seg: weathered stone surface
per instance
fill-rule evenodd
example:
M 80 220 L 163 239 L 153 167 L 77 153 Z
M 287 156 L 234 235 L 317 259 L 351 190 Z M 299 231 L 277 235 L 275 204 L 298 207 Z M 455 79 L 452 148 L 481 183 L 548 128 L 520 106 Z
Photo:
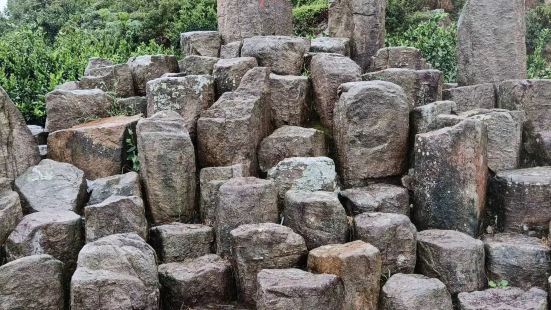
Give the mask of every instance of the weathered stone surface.
M 226 181 L 232 178 L 241 177 L 248 177 L 249 173 L 248 168 L 243 165 L 239 164 L 237 165 L 222 167 L 210 167 L 201 169 L 199 178 L 200 188 L 200 214 L 202 222 L 206 225 L 214 226 L 216 219 L 216 204 L 218 195 L 218 191 L 221 185 Z
M 81 217 L 75 213 L 70 211 L 51 211 L 47 212 L 37 212 L 24 216 L 15 229 L 9 236 L 5 245 L 7 261 L 13 261 L 22 257 L 27 256 L 43 254 L 48 254 L 63 262 L 65 271 L 71 273 L 75 268 L 78 254 L 84 243 L 82 232 L 83 223 Z
M 434 278 L 429 278 L 422 275 L 412 274 L 405 274 L 399 273 L 390 277 L 382 288 L 381 293 L 381 301 L 380 310 L 399 310 L 403 309 L 418 310 L 423 310 L 427 309 L 436 310 L 449 310 L 453 309 L 451 296 L 442 282 Z
M 486 268 L 489 279 L 496 281 L 507 280 L 511 286 L 528 290 L 532 287 L 546 288 L 551 270 L 549 264 L 551 257 L 551 248 L 543 243 L 540 239 L 516 234 L 504 233 L 506 234 L 487 235 L 482 238 L 485 248 Z
M 328 151 L 326 144 L 324 132 L 311 128 L 307 128 L 292 126 L 283 126 L 275 131 L 269 136 L 264 139 L 260 145 L 258 153 L 260 169 L 265 172 L 275 166 L 281 161 L 287 158 L 296 157 L 315 157 L 326 156 Z
M 169 223 L 175 221 L 187 222 L 192 220 L 195 214 L 196 182 L 195 150 L 190 137 L 185 127 L 185 121 L 174 111 L 165 111 L 158 113 L 147 119 L 141 119 L 136 128 L 138 152 L 140 164 L 140 174 L 149 206 L 152 222 L 156 224 Z
M 311 76 L 314 95 L 314 105 L 317 112 L 319 114 L 322 125 L 329 129 L 333 128 L 333 111 L 338 100 L 338 89 L 341 84 L 349 82 L 361 81 L 361 68 L 353 61 L 349 58 L 341 55 L 320 53 L 313 56 L 310 65 Z
M 406 273 L 413 273 L 416 261 L 416 248 L 417 243 L 416 238 L 417 231 L 415 227 L 411 222 L 408 216 L 402 214 L 386 213 L 364 213 L 354 217 L 354 238 L 368 243 L 374 246 L 381 252 L 382 266 L 382 270 L 383 274 Z
M 71 286 L 71 309 L 158 309 L 160 297 L 158 276 L 156 262 L 155 251 L 136 234 L 118 234 L 102 238 L 83 247 L 78 257 L 78 264 L 76 272 L 72 275 Z
M 444 283 L 452 295 L 462 292 L 469 292 L 482 289 L 486 286 L 486 277 L 484 273 L 484 246 L 482 241 L 473 238 L 461 232 L 450 230 L 426 230 L 418 233 L 417 238 L 418 242 L 417 247 L 418 258 L 417 265 L 418 272 L 428 277 L 438 278 Z
M 415 172 L 414 205 L 413 214 L 415 223 L 420 230 L 431 228 L 444 229 L 455 229 L 473 236 L 477 236 L 481 227 L 484 213 L 488 169 L 487 168 L 487 135 L 485 127 L 480 121 L 468 119 L 454 126 L 417 135 L 415 139 Z
M 116 175 L 91 181 L 88 182 L 88 192 L 90 193 L 90 197 L 88 201 L 88 205 L 98 204 L 104 201 L 111 196 L 135 196 L 142 197 L 139 176 L 137 172 L 129 172 L 125 174 Z
M 268 171 L 268 179 L 273 180 L 276 187 L 280 203 L 282 203 L 285 197 L 285 193 L 289 190 L 307 191 L 311 192 L 316 191 L 327 191 L 331 192 L 336 190 L 337 186 L 337 176 L 333 160 L 327 157 L 291 157 L 283 160 Z
M 68 210 L 79 213 L 85 202 L 86 196 L 86 181 L 83 172 L 79 169 L 70 164 L 57 162 L 48 159 L 44 159 L 36 166 L 30 167 L 27 171 L 15 180 L 15 187 L 20 196 L 23 207 L 26 213 L 41 211 Z
M 101 68 L 107 67 L 115 65 L 111 60 L 104 59 L 96 57 L 92 57 L 94 58 L 90 58 L 84 72 L 84 76 L 88 76 L 92 75 L 92 71 L 96 69 Z
M 86 242 L 88 243 L 109 235 L 124 233 L 135 233 L 147 241 L 147 234 L 148 230 L 144 204 L 142 198 L 135 196 L 112 196 L 103 202 L 85 207 L 84 214 L 86 219 L 85 228 Z
M 146 95 L 146 85 L 148 81 L 161 77 L 164 73 L 175 73 L 179 71 L 178 62 L 175 56 L 169 55 L 148 55 L 144 56 L 140 56 L 131 58 L 127 61 L 131 69 L 134 82 L 134 86 L 136 94 L 142 96 Z
M 256 301 L 256 309 L 261 310 L 278 310 L 295 309 L 299 310 L 314 309 L 341 309 L 343 301 L 343 286 L 339 278 L 334 275 L 324 274 L 314 274 L 297 269 L 265 269 L 259 272 L 257 277 L 258 285 Z
M 442 96 L 444 100 L 449 100 L 456 103 L 456 112 L 465 112 L 474 109 L 482 108 L 483 109 L 493 109 L 496 105 L 496 100 L 494 84 L 490 83 L 482 84 L 459 87 L 443 90 Z
M 231 237 L 234 271 L 236 274 L 240 297 L 241 300 L 248 304 L 254 304 L 257 290 L 257 274 L 263 269 L 280 269 L 297 267 L 303 260 L 307 253 L 306 245 L 302 237 L 294 232 L 289 228 L 281 225 L 270 223 L 264 223 L 260 224 L 254 224 L 242 225 L 231 231 Z
M 458 298 L 459 310 L 483 310 L 504 309 L 527 310 L 543 310 L 547 309 L 547 293 L 541 289 L 535 288 L 530 289 L 527 291 L 517 288 L 497 288 L 481 291 L 477 291 L 470 293 L 459 293 Z
M 378 183 L 380 184 L 372 184 L 365 187 L 347 189 L 343 191 L 339 192 L 339 197 L 348 214 L 353 216 L 361 214 L 365 212 L 376 212 L 393 213 L 409 215 L 410 211 L 409 202 L 409 194 L 407 189 L 403 187 L 387 184 Z
M 221 39 L 220 34 L 216 31 L 194 31 L 190 32 L 182 33 L 180 39 L 182 54 L 185 56 L 193 55 L 213 57 L 219 57 L 220 48 L 221 44 Z
M 150 243 L 156 250 L 159 260 L 163 263 L 182 262 L 187 259 L 195 258 L 212 253 L 213 242 L 214 240 L 213 228 L 209 226 L 197 224 L 192 224 L 172 223 L 154 227 L 150 229 Z
M 147 116 L 147 98 L 143 96 L 133 96 L 135 97 L 123 98 L 117 98 L 116 101 L 115 106 L 119 108 L 124 111 L 126 115 L 133 115 L 142 114 L 143 117 Z
M 436 119 L 439 115 L 446 114 L 452 114 L 457 111 L 457 106 L 455 102 L 451 101 L 437 101 L 422 106 L 416 107 L 412 110 L 411 116 L 412 138 L 412 142 L 414 142 L 415 135 L 420 133 L 424 133 L 428 132 L 437 127 L 434 123 Z
M 98 120 L 51 133 L 48 138 L 48 150 L 49 158 L 57 161 L 70 163 L 84 171 L 86 177 L 93 180 L 110 176 L 120 173 L 127 165 L 127 151 L 129 147 L 126 141 L 130 136 L 130 131 L 133 131 L 141 115 L 131 116 L 117 116 Z
M 402 88 L 406 95 L 410 106 L 412 107 L 416 107 L 437 101 L 442 100 L 443 76 L 441 71 L 432 69 L 424 70 L 415 70 L 399 68 L 391 68 L 380 71 L 368 73 L 366 73 L 362 78 L 367 81 L 378 80 L 387 81 L 396 84 Z
M 292 5 L 291 1 L 285 0 L 265 0 L 260 2 L 256 0 L 248 0 L 244 1 L 238 0 L 222 0 L 217 2 L 218 27 L 224 43 L 242 40 L 242 39 L 260 35 L 292 35 L 293 31 L 292 12 Z
M 273 73 L 284 75 L 300 75 L 302 71 L 304 63 L 304 55 L 309 49 L 310 42 L 304 38 L 283 36 L 255 36 L 257 37 L 247 38 L 243 42 L 241 53 L 242 57 L 255 57 L 261 67 L 270 67 Z
M 214 65 L 218 62 L 219 58 L 215 57 L 202 56 L 194 55 L 189 55 L 179 62 L 179 66 L 180 72 L 186 75 L 212 75 L 213 73 Z
M 215 233 L 216 237 L 217 253 L 224 257 L 229 256 L 231 247 L 230 240 L 230 232 L 240 226 L 245 224 L 268 223 L 274 223 L 278 221 L 277 192 L 274 183 L 271 181 L 250 177 L 232 178 L 219 187 L 217 206 L 216 209 L 216 218 Z
M 277 127 L 288 125 L 300 126 L 304 124 L 309 120 L 310 114 L 309 101 L 311 90 L 309 78 L 305 76 L 286 76 L 270 74 L 270 100 L 272 119 L 273 124 Z
M 78 83 L 78 87 L 82 89 L 100 89 L 104 91 L 113 93 L 118 97 L 132 97 L 135 93 L 134 88 L 134 84 L 131 70 L 128 64 L 119 64 L 117 65 L 109 66 L 92 69 L 89 70 L 87 75 L 83 76 Z
M 207 109 L 214 103 L 215 95 L 214 79 L 210 76 L 206 75 L 190 75 L 192 76 L 160 78 L 147 82 L 148 115 L 151 116 L 160 111 L 175 111 L 182 117 L 186 128 L 193 138 L 196 134 L 196 124 L 201 112 Z
M 27 309 L 30 310 L 57 310 L 64 309 L 63 274 L 63 263 L 49 255 L 33 255 L 35 256 L 24 257 L 6 264 L 0 267 L 0 305 L 2 305 L 2 309 L 9 310 Z
M 68 91 L 77 90 L 79 89 L 78 81 L 69 81 L 55 87 L 54 90 L 64 90 Z
M 314 192 L 304 191 L 295 191 L 291 190 L 286 192 L 285 199 L 285 207 L 282 214 L 283 220 L 283 224 L 291 228 L 305 239 L 306 245 L 309 250 L 325 245 L 344 243 L 348 240 L 348 222 L 345 211 L 338 199 L 336 193 L 318 191 Z
M 239 57 L 237 58 L 220 59 L 217 63 L 214 64 L 213 71 L 213 75 L 216 85 L 216 94 L 220 97 L 223 93 L 236 90 L 240 84 L 241 80 L 248 71 L 258 65 L 256 59 L 252 57 Z
M 419 70 L 430 69 L 430 66 L 423 57 L 420 50 L 412 47 L 387 47 L 378 50 L 376 54 L 372 57 L 372 61 L 370 71 L 379 71 L 391 68 L 401 68 Z
M 223 303 L 232 300 L 234 292 L 234 281 L 230 262 L 224 260 L 216 255 L 207 255 L 180 263 L 171 263 L 159 265 L 159 278 L 164 309 L 183 309 L 187 306 L 196 305 L 202 305 L 210 303 Z
M 10 189 L 5 190 L 0 187 L 0 245 L 3 245 L 10 234 L 16 227 L 23 217 L 23 214 L 19 196 L 18 194 Z
M 37 125 L 27 125 L 27 126 L 35 140 L 38 145 L 42 145 L 47 143 L 47 138 L 49 133 L 41 126 Z
M 339 54 L 345 56 L 350 56 L 350 38 L 320 37 L 317 37 L 313 39 L 312 38 L 309 51 L 313 53 L 332 53 Z
M 308 256 L 308 268 L 311 272 L 333 274 L 340 277 L 344 285 L 345 298 L 344 298 L 343 309 L 367 309 L 374 310 L 378 309 L 378 298 L 380 289 L 379 285 L 381 274 L 381 256 L 379 251 L 373 246 L 362 241 L 356 241 L 340 245 L 328 245 L 320 247 L 311 251 Z
M 99 89 L 90 89 L 88 90 L 74 90 L 70 91 L 60 90 L 55 90 L 46 95 L 46 113 L 47 111 L 46 129 L 51 133 L 60 130 L 70 128 L 96 118 L 109 117 L 109 111 L 114 102 L 113 98 L 103 91 Z
M 527 76 L 527 61 L 525 39 L 525 12 L 523 0 L 514 0 L 503 3 L 498 0 L 492 0 L 480 1 L 468 0 L 464 5 L 458 24 L 458 40 L 457 44 L 458 56 L 458 81 L 460 85 L 472 85 L 484 83 L 491 83 L 509 79 L 521 79 Z
M 369 68 L 371 61 L 371 57 L 375 55 L 379 49 L 384 47 L 385 35 L 385 29 L 386 1 L 380 0 L 338 0 L 331 1 L 329 5 L 328 29 L 330 37 L 346 37 L 351 39 L 352 57 L 364 70 Z
M 549 198 L 551 194 L 551 167 L 537 167 L 535 168 L 520 169 L 505 171 L 499 171 L 490 181 L 488 197 L 490 209 L 497 215 L 497 225 L 499 231 L 523 233 L 534 233 L 540 235 L 545 235 L 549 227 L 548 223 L 551 221 L 551 202 Z

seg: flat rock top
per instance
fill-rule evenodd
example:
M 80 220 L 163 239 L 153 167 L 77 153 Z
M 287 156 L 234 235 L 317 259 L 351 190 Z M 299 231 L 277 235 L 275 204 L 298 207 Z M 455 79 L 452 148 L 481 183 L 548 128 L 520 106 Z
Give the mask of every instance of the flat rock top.
M 263 288 L 276 288 L 294 291 L 295 290 L 307 288 L 325 287 L 326 286 L 336 282 L 339 280 L 337 276 L 328 274 L 315 274 L 294 268 L 289 269 L 263 269 L 258 274 L 258 278 L 259 286 Z
M 367 225 L 372 227 L 376 227 L 387 228 L 391 226 L 403 224 L 407 225 L 412 224 L 408 216 L 402 214 L 392 213 L 366 212 L 368 213 L 363 213 L 355 217 L 355 222 L 360 225 Z
M 389 184 L 381 184 L 374 184 L 364 187 L 346 189 L 339 194 L 349 199 L 354 201 L 363 200 L 374 200 L 384 198 L 391 198 L 401 194 L 407 194 L 407 189 L 403 187 L 398 186 Z
M 446 249 L 456 249 L 454 250 L 463 249 L 474 249 L 483 247 L 483 242 L 479 240 L 473 238 L 466 234 L 457 231 L 451 230 L 428 230 L 422 231 L 417 234 L 417 239 L 419 243 L 424 244 L 430 244 L 434 246 Z
M 490 235 L 485 235 L 482 239 L 485 245 L 492 247 L 513 247 L 523 249 L 532 250 L 547 251 L 551 251 L 551 248 L 543 243 L 542 240 L 535 237 L 530 237 L 525 235 L 512 233 L 504 233 L 500 234 Z
M 94 128 L 110 128 L 114 127 L 127 126 L 131 123 L 137 122 L 141 117 L 141 115 L 137 115 L 133 116 L 117 116 L 99 119 L 83 124 L 74 126 L 74 127 L 64 130 L 78 130 Z
M 518 288 L 509 288 L 499 289 L 488 289 L 484 291 L 477 291 L 469 293 L 460 293 L 458 296 L 459 301 L 463 309 L 545 309 L 547 298 L 547 293 L 541 289 L 533 288 L 528 291 L 524 291 Z
M 431 290 L 445 290 L 446 286 L 439 280 L 435 278 L 430 278 L 423 275 L 415 274 L 403 274 L 399 273 L 394 275 L 387 281 L 383 287 L 383 292 L 392 295 L 400 296 L 405 295 L 413 295 L 425 293 Z
M 187 260 L 183 262 L 179 262 L 163 264 L 158 266 L 159 274 L 161 275 L 173 277 L 178 281 L 188 281 L 194 278 L 199 274 L 215 270 L 223 270 L 231 268 L 231 264 L 219 256 L 214 254 L 210 254 L 195 259 Z
M 308 138 L 315 134 L 317 132 L 321 132 L 313 128 L 307 128 L 296 126 L 282 126 L 274 131 L 268 138 L 272 139 L 275 138 L 282 138 L 301 137 Z
M 231 191 L 235 191 L 237 192 L 242 191 L 243 188 L 263 188 L 273 186 L 273 182 L 269 180 L 261 179 L 254 177 L 240 177 L 236 178 L 233 178 L 224 183 L 220 188 L 220 192 Z
M 174 234 L 182 234 L 203 233 L 207 233 L 211 232 L 213 228 L 209 226 L 200 224 L 191 224 L 177 223 L 173 223 L 162 225 L 151 228 L 152 231 L 157 231 L 163 234 L 171 235 Z
M 318 206 L 323 207 L 324 204 L 336 205 L 340 206 L 340 202 L 338 199 L 337 193 L 334 192 L 318 191 L 313 192 L 309 191 L 304 191 L 290 190 L 286 192 L 286 196 L 290 201 L 303 203 L 306 204 L 321 204 Z
M 310 251 L 309 255 L 315 257 L 325 257 L 323 258 L 337 257 L 343 259 L 354 256 L 366 256 L 371 257 L 377 255 L 379 252 L 379 250 L 370 244 L 359 240 L 343 244 L 326 245 L 317 248 Z
M 17 243 L 23 242 L 28 239 L 31 234 L 37 229 L 41 227 L 45 227 L 42 229 L 47 229 L 46 227 L 50 225 L 76 225 L 81 219 L 81 217 L 75 213 L 70 211 L 57 211 L 40 212 L 36 212 L 25 216 L 18 225 L 16 229 L 10 234 L 9 238 L 12 242 Z
M 506 180 L 507 182 L 514 183 L 522 183 L 532 185 L 551 185 L 551 166 L 547 166 L 545 167 L 537 167 L 531 168 L 510 170 L 498 172 L 496 175 L 497 178 Z

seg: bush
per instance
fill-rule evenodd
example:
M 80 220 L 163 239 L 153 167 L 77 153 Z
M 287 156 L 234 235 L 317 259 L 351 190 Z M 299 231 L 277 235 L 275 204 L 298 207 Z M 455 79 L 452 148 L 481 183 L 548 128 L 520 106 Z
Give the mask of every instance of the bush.
M 296 36 L 311 37 L 319 35 L 325 29 L 320 29 L 320 24 L 323 24 L 327 20 L 328 8 L 329 5 L 327 0 L 318 0 L 310 1 L 302 0 L 297 0 L 298 6 L 293 9 L 293 19 Z M 305 3 L 307 4 L 300 4 Z
M 527 47 L 529 54 L 535 50 L 536 46 L 541 38 L 541 32 L 547 29 L 551 29 L 551 5 L 541 5 L 533 9 L 529 10 L 526 16 L 526 41 Z M 551 38 L 547 38 L 549 43 Z
M 528 56 L 528 77 L 531 79 L 551 79 L 551 65 L 546 60 L 543 54 L 543 51 L 546 45 L 551 39 L 551 29 L 543 29 L 540 33 L 539 37 L 537 38 L 533 53 Z

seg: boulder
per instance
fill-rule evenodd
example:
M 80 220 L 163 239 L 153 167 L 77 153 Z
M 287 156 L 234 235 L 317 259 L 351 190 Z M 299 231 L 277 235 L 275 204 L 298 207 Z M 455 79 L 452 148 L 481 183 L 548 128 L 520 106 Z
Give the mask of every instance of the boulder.
M 134 82 L 134 86 L 136 94 L 142 96 L 146 95 L 146 86 L 147 82 L 160 77 L 166 73 L 175 73 L 179 71 L 177 57 L 170 55 L 148 55 L 144 56 L 140 56 L 131 58 L 127 61 L 131 69 Z
M 449 310 L 453 309 L 452 304 L 452 299 L 444 284 L 440 280 L 433 278 L 429 278 L 422 275 L 412 274 L 405 274 L 399 273 L 390 277 L 382 288 L 381 293 L 381 300 L 380 310 L 398 310 L 402 309 L 417 310 L 423 310 L 427 309 L 438 310 Z
M 263 269 L 281 269 L 298 267 L 305 257 L 307 253 L 306 245 L 302 237 L 294 232 L 289 228 L 281 225 L 270 223 L 263 223 L 261 224 L 254 224 L 242 225 L 231 231 L 231 237 L 234 271 L 236 275 L 239 291 L 239 296 L 241 300 L 247 304 L 254 304 L 257 290 L 257 274 Z
M 135 115 L 140 114 L 145 117 L 147 116 L 147 98 L 143 96 L 133 96 L 135 97 L 121 98 L 117 98 L 115 102 L 115 107 L 123 111 L 124 115 Z
M 16 192 L 9 189 L 4 189 L 0 188 L 0 245 L 3 245 L 10 234 L 16 227 L 23 217 L 23 214 L 19 196 Z M 0 178 L 0 182 L 2 181 Z
M 176 112 L 170 111 L 158 113 L 147 119 L 141 119 L 136 128 L 138 152 L 140 164 L 140 173 L 148 203 L 152 222 L 156 224 L 169 223 L 174 221 L 189 222 L 195 217 L 196 181 L 195 151 L 184 121 Z
M 379 49 L 376 54 L 372 57 L 370 71 L 379 71 L 391 68 L 400 68 L 418 70 L 430 69 L 430 66 L 423 57 L 419 49 L 411 47 L 384 47 L 386 48 Z
M 342 307 L 343 301 L 343 285 L 337 276 L 326 274 L 315 274 L 298 269 L 293 268 L 289 269 L 265 269 L 259 272 L 257 278 L 258 285 L 256 300 L 256 309 L 261 310 L 279 310 L 294 309 L 298 310 L 315 309 L 338 309 Z
M 359 309 L 374 310 L 378 309 L 378 298 L 380 290 L 379 284 L 381 276 L 381 256 L 379 251 L 373 246 L 362 241 L 355 241 L 349 243 L 337 245 L 328 245 L 320 247 L 311 251 L 308 256 L 308 268 L 311 272 L 329 274 L 333 274 L 341 278 L 344 285 L 344 298 L 343 309 Z
M 226 257 L 230 255 L 231 245 L 230 240 L 230 232 L 240 226 L 245 224 L 268 223 L 274 223 L 278 221 L 277 193 L 274 182 L 251 177 L 231 178 L 219 187 L 216 211 L 216 222 L 215 229 L 217 252 L 221 256 Z
M 90 194 L 90 197 L 88 201 L 88 205 L 92 205 L 100 203 L 112 196 L 133 196 L 142 197 L 140 182 L 138 173 L 134 172 L 129 172 L 125 174 L 116 175 L 91 181 L 88 182 L 88 190 Z
M 462 292 L 470 292 L 482 289 L 486 286 L 486 277 L 484 273 L 484 246 L 482 241 L 473 238 L 463 233 L 452 230 L 426 230 L 418 233 L 417 238 L 418 242 L 417 247 L 418 258 L 417 265 L 418 272 L 428 277 L 437 278 L 444 283 L 452 295 Z
M 241 41 L 235 41 L 222 45 L 221 47 L 220 54 L 220 58 L 224 59 L 231 58 L 236 58 L 241 56 L 241 50 L 243 42 Z
M 188 55 L 183 60 L 179 61 L 179 66 L 180 72 L 186 75 L 212 75 L 213 73 L 214 65 L 218 62 L 219 58 L 215 57 L 202 56 L 194 55 Z
M 212 57 L 219 57 L 221 43 L 221 39 L 220 34 L 216 31 L 195 31 L 191 32 L 182 33 L 180 39 L 180 45 L 184 56 L 194 55 Z
M 381 183 L 379 184 L 372 184 L 365 187 L 347 189 L 339 192 L 339 198 L 343 204 L 349 215 L 353 216 L 361 214 L 365 212 L 374 212 L 393 213 L 409 215 L 410 211 L 409 198 L 409 194 L 406 188 L 394 185 Z
M 15 187 L 20 196 L 23 208 L 26 213 L 42 211 L 67 210 L 73 211 L 79 213 L 84 205 L 87 197 L 86 190 L 86 182 L 83 171 L 70 164 L 44 159 L 36 166 L 30 167 L 27 171 L 15 180 Z
M 55 90 L 46 95 L 46 114 L 47 112 L 46 129 L 51 133 L 58 130 L 67 129 L 94 119 L 105 117 L 109 117 L 109 112 L 113 105 L 114 100 L 110 95 L 99 89 L 94 89 L 80 90 L 69 91 L 63 90 Z
M 234 283 L 234 279 L 230 262 L 224 260 L 217 255 L 211 254 L 192 259 L 179 263 L 167 263 L 158 266 L 162 301 L 164 309 L 187 309 L 187 306 L 198 305 L 203 305 L 211 303 L 222 303 L 231 301 L 235 291 Z
M 494 84 L 490 83 L 486 83 L 484 84 L 480 84 L 468 86 L 457 87 L 444 90 L 442 94 L 444 100 L 449 100 L 456 103 L 456 107 L 455 111 L 460 112 L 464 112 L 475 109 L 493 109 L 496 105 L 496 100 Z
M 374 246 L 381 252 L 382 266 L 382 274 L 409 273 L 413 273 L 416 262 L 416 256 L 417 242 L 416 237 L 417 231 L 415 227 L 411 222 L 408 216 L 402 214 L 386 213 L 364 213 L 354 217 L 354 239 L 361 240 Z
M 47 138 L 49 133 L 41 126 L 37 125 L 27 125 L 27 127 L 30 131 L 35 140 L 38 145 L 43 145 L 47 143 Z
M 82 170 L 87 178 L 92 180 L 107 177 L 118 174 L 125 169 L 130 169 L 131 165 L 128 161 L 128 151 L 132 146 L 126 141 L 129 139 L 134 140 L 133 133 L 136 125 L 140 118 L 140 114 L 135 116 L 118 116 L 97 120 L 70 128 L 57 131 L 50 134 L 48 138 L 48 157 L 55 161 L 70 163 Z
M 258 153 L 259 163 L 261 171 L 266 172 L 275 166 L 281 161 L 287 158 L 296 157 L 315 157 L 326 156 L 328 151 L 325 139 L 325 135 L 322 131 L 311 128 L 306 128 L 294 126 L 284 126 L 274 131 L 270 136 L 264 139 L 260 145 Z
M 412 109 L 411 116 L 411 128 L 412 144 L 416 134 L 425 133 L 433 130 L 439 126 L 436 124 L 436 120 L 439 115 L 449 115 L 454 114 L 457 110 L 457 104 L 453 101 L 438 101 L 414 108 Z
M 304 38 L 284 36 L 257 36 L 244 39 L 241 51 L 241 56 L 246 57 L 255 57 L 261 67 L 270 67 L 273 73 L 284 75 L 301 75 L 304 63 L 304 55 L 309 49 L 310 42 Z
M 9 310 L 27 309 L 30 310 L 57 310 L 64 309 L 63 263 L 49 255 L 35 255 L 24 257 L 6 264 L 0 267 L 0 305 L 2 305 L 2 309 Z
M 286 76 L 270 74 L 270 101 L 272 120 L 274 126 L 278 128 L 287 125 L 301 126 L 307 122 L 310 118 L 310 96 L 311 90 L 309 78 L 305 76 Z
M 93 57 L 88 60 L 87 67 L 86 67 L 84 72 L 84 76 L 89 76 L 93 75 L 92 72 L 93 70 L 111 66 L 116 65 L 110 60 L 97 57 Z
M 510 79 L 519 79 L 526 78 L 527 72 L 527 60 L 525 38 L 526 27 L 525 22 L 524 0 L 514 0 L 503 3 L 498 0 L 488 0 L 482 1 L 468 0 L 464 5 L 458 24 L 457 51 L 458 61 L 458 75 L 457 80 L 460 85 L 472 85 L 484 83 L 492 83 Z
M 381 178 L 403 174 L 406 170 L 408 146 L 409 122 L 409 108 L 405 94 L 401 88 L 394 84 L 380 81 L 356 82 L 342 84 L 339 89 L 340 98 L 335 107 L 333 128 L 339 174 L 345 186 L 359 186 L 366 185 L 370 179 Z
M 172 223 L 154 227 L 150 229 L 150 243 L 155 249 L 160 262 L 165 263 L 182 262 L 186 260 L 195 258 L 212 253 L 214 237 L 213 228 L 209 226 L 197 224 L 192 224 Z
M 482 291 L 477 291 L 469 293 L 460 293 L 458 296 L 458 304 L 460 310 L 483 310 L 504 309 L 527 310 L 543 310 L 547 309 L 547 294 L 545 291 L 538 288 L 533 288 L 526 291 L 518 288 L 510 287 L 512 288 L 499 288 L 489 289 Z
M 305 239 L 306 245 L 309 250 L 325 245 L 344 243 L 348 240 L 348 221 L 345 210 L 338 200 L 336 193 L 318 191 L 314 192 L 304 191 L 295 191 L 291 190 L 286 192 L 285 199 L 285 207 L 282 216 L 284 225 L 291 228 Z
M 131 70 L 128 64 L 120 64 L 116 65 L 102 67 L 91 69 L 82 77 L 78 83 L 78 87 L 81 89 L 100 89 L 106 92 L 112 93 L 119 97 L 125 98 L 133 96 L 135 93 L 134 88 L 134 84 Z
M 310 48 L 309 51 L 313 53 L 330 53 L 339 54 L 345 56 L 350 56 L 350 38 L 321 37 L 316 37 L 311 40 Z
M 135 234 L 118 234 L 105 237 L 84 246 L 79 254 L 77 269 L 71 278 L 71 309 L 159 309 L 160 294 L 155 252 L 148 244 Z
M 249 70 L 257 66 L 257 60 L 252 57 L 239 57 L 237 58 L 220 59 L 214 64 L 213 71 L 213 76 L 215 80 L 216 90 L 217 96 L 221 96 L 224 93 L 233 91 L 237 89 L 241 80 Z

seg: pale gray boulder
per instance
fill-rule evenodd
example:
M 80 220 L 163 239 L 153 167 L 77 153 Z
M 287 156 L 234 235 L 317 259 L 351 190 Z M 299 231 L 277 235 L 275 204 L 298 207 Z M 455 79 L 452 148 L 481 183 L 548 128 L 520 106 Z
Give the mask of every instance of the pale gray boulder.
M 160 262 L 163 263 L 182 262 L 186 260 L 195 258 L 212 253 L 214 241 L 214 235 L 213 228 L 205 225 L 197 224 L 170 223 L 164 225 L 156 226 L 150 229 L 150 243 L 155 249 Z

